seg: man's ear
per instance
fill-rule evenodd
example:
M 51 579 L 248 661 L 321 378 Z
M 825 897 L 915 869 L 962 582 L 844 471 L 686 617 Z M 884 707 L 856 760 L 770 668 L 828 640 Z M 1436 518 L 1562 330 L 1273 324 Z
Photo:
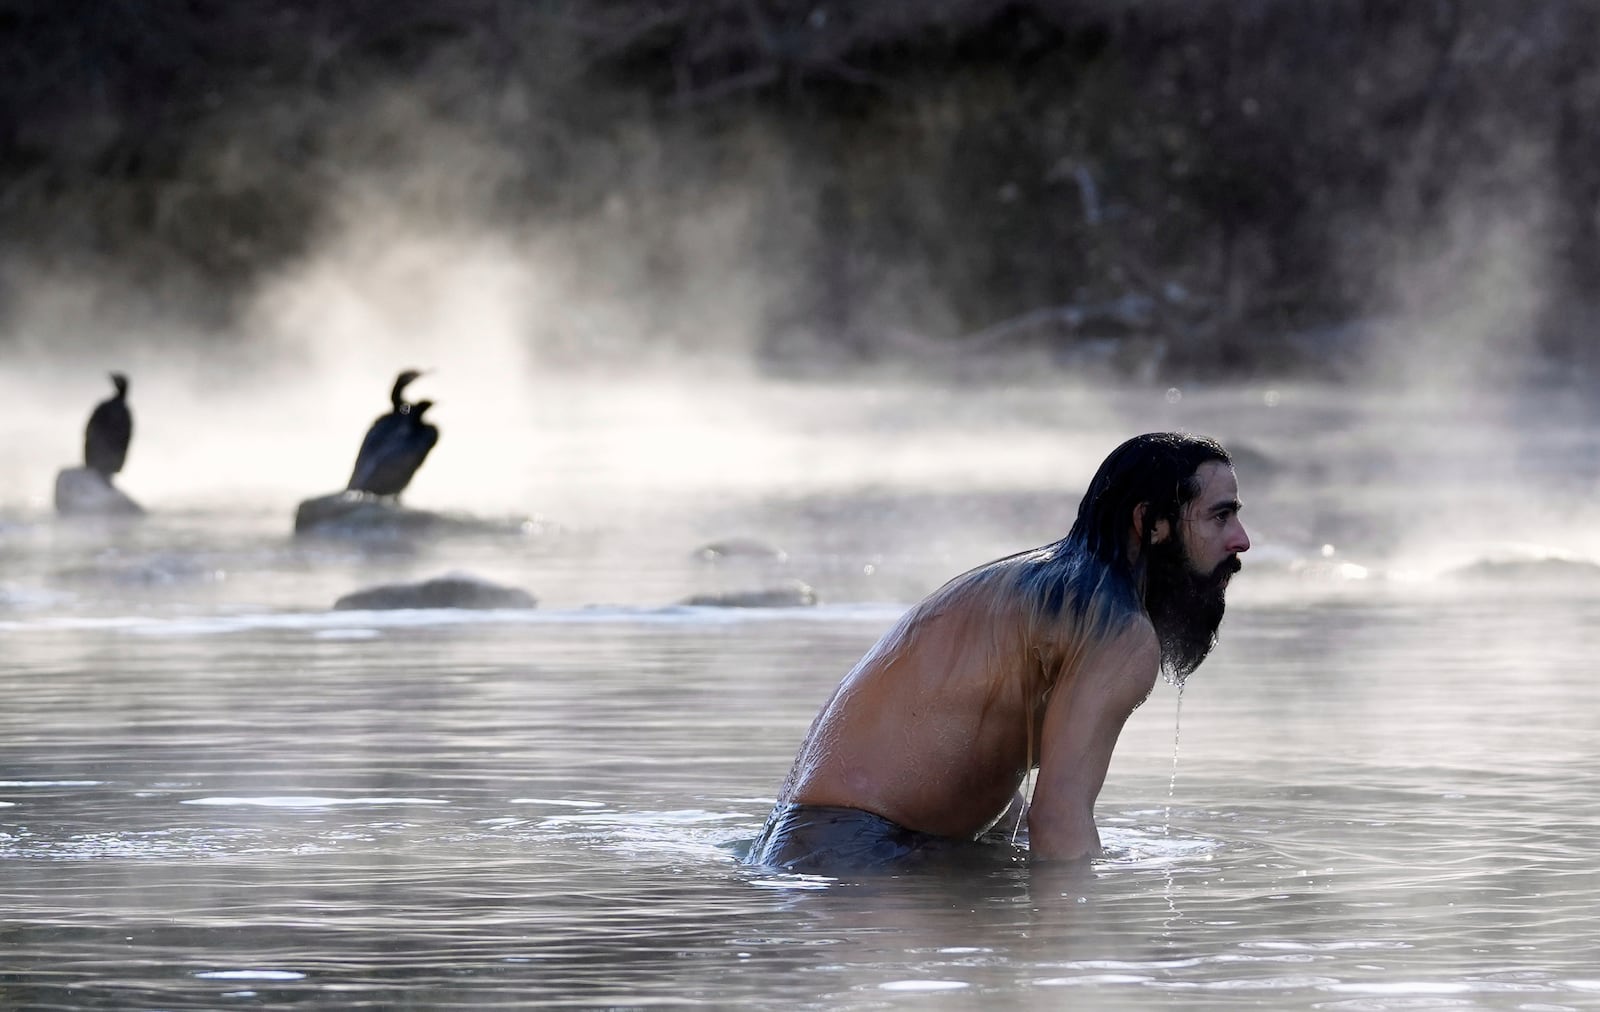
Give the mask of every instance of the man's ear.
M 1135 538 L 1142 543 L 1148 509 L 1148 503 L 1138 503 L 1133 512 L 1133 522 Z M 1151 533 L 1150 544 L 1156 544 L 1165 541 L 1171 534 L 1170 523 L 1165 519 L 1157 519 Z

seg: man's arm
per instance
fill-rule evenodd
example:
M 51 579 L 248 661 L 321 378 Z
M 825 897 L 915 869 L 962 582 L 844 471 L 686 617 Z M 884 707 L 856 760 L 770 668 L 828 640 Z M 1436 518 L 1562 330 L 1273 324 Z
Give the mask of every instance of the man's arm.
M 1097 856 L 1100 852 L 1100 839 L 1094 823 L 1094 804 L 1102 786 L 1118 736 L 1129 715 L 1150 694 L 1159 670 L 1159 645 L 1149 622 L 1141 620 L 1085 657 L 1070 685 L 1052 695 L 1045 710 L 1039 770 L 1028 818 L 1030 855 L 1035 858 L 1064 860 Z

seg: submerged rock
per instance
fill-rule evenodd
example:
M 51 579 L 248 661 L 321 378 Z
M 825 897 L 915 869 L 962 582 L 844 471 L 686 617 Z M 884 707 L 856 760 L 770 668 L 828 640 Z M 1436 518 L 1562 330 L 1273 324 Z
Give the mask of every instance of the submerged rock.
M 778 546 L 757 538 L 738 536 L 711 542 L 697 548 L 692 554 L 695 559 L 708 562 L 718 562 L 738 559 L 745 560 L 782 563 L 788 561 L 788 553 Z
M 506 587 L 470 575 L 447 575 L 413 583 L 380 585 L 342 596 L 334 604 L 334 610 L 387 610 L 410 609 L 526 609 L 536 607 L 537 602 L 533 595 L 519 589 Z
M 56 511 L 62 516 L 139 516 L 146 511 L 98 472 L 87 467 L 63 468 L 57 475 L 54 494 Z
M 680 604 L 691 606 L 736 608 L 762 608 L 807 607 L 816 605 L 819 600 L 814 589 L 800 580 L 791 580 L 779 585 L 770 587 L 721 593 L 695 595 L 683 600 Z
M 1600 581 L 1600 565 L 1592 560 L 1561 555 L 1548 555 L 1535 557 L 1483 559 L 1457 567 L 1452 571 L 1454 575 L 1471 580 L 1486 580 L 1580 582 Z
M 101 557 L 90 563 L 61 569 L 58 573 L 63 580 L 89 586 L 128 588 L 147 588 L 222 583 L 228 578 L 226 571 L 216 566 L 212 560 L 194 557 L 181 552 L 124 557 Z

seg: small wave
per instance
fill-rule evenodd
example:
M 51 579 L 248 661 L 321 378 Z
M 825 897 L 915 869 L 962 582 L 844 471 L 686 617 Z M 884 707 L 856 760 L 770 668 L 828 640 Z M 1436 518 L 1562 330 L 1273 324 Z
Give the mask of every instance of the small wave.
M 100 786 L 105 782 L 93 780 L 0 780 L 0 788 L 31 788 L 54 787 L 77 787 Z
M 972 986 L 969 982 L 957 980 L 941 979 L 908 979 L 885 982 L 877 985 L 878 990 L 920 993 L 941 992 L 964 989 Z
M 1327 583 L 1337 583 L 1368 580 L 1375 575 L 1369 567 L 1354 562 L 1332 558 L 1319 558 L 1307 560 L 1298 560 L 1288 567 L 1288 573 L 1305 580 Z
M 1132 867 L 1162 866 L 1188 861 L 1220 849 L 1218 841 L 1202 837 L 1170 834 L 1160 827 L 1123 827 L 1107 826 L 1101 830 L 1108 861 L 1121 866 Z
M 605 807 L 604 802 L 581 800 L 547 799 L 536 798 L 512 798 L 509 803 L 516 804 L 548 805 L 552 806 L 571 807 L 586 809 L 596 809 Z
M 873 603 L 773 609 L 734 609 L 692 606 L 641 607 L 597 606 L 563 610 L 521 609 L 484 610 L 444 609 L 291 612 L 169 617 L 133 616 L 59 616 L 0 621 L 0 632 L 104 632 L 156 637 L 194 637 L 266 630 L 301 630 L 320 637 L 371 638 L 371 630 L 498 624 L 557 625 L 606 624 L 693 625 L 718 626 L 769 621 L 859 622 L 884 623 L 902 615 L 906 605 Z
M 1562 555 L 1547 555 L 1538 557 L 1512 558 L 1483 558 L 1458 567 L 1451 571 L 1451 575 L 1467 579 L 1486 579 L 1520 581 L 1535 581 L 1586 582 L 1600 579 L 1600 563 L 1586 558 Z
M 752 887 L 770 889 L 781 891 L 825 891 L 836 884 L 837 880 L 829 876 L 798 873 L 786 873 L 749 879 L 749 883 Z
M 99 585 L 128 588 L 148 588 L 224 582 L 227 578 L 226 570 L 215 564 L 208 558 L 177 554 L 163 554 L 108 563 L 96 563 L 68 568 L 59 572 L 62 578 L 76 585 Z
M 72 595 L 56 591 L 8 582 L 0 585 L 0 608 L 21 611 L 31 611 L 60 606 L 72 600 Z
M 1306 583 L 1317 584 L 1341 584 L 1380 579 L 1383 575 L 1381 571 L 1372 566 L 1349 557 L 1337 546 L 1326 543 L 1319 546 L 1263 545 L 1253 549 L 1244 560 L 1245 575 L 1268 573 L 1289 576 Z
M 727 861 L 738 856 L 730 846 L 749 839 L 754 835 L 756 821 L 746 812 L 686 809 L 666 811 L 598 811 L 544 816 L 533 830 L 540 834 L 553 834 L 630 857 L 657 860 Z
M 225 807 L 312 808 L 322 808 L 371 805 L 445 805 L 450 803 L 446 800 L 402 797 L 373 797 L 339 798 L 312 796 L 267 796 L 263 797 L 210 797 L 184 800 L 179 804 Z

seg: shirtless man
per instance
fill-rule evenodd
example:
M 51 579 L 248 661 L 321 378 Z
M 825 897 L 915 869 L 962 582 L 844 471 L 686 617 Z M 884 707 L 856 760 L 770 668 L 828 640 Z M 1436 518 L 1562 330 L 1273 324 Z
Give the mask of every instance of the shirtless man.
M 853 668 L 815 718 L 749 861 L 799 871 L 892 866 L 962 850 L 1006 814 L 1031 768 L 1039 769 L 1026 817 L 1032 859 L 1083 859 L 1101 853 L 1093 812 L 1121 728 L 1132 711 L 1149 695 L 1161 670 L 1180 682 L 1200 664 L 1213 646 L 1224 611 L 1224 591 L 1250 541 L 1240 521 L 1237 482 L 1228 453 L 1214 440 L 1178 433 L 1152 433 L 1130 439 L 1109 455 L 1090 483 L 1070 533 L 1058 542 L 991 562 L 954 579 L 909 611 Z

